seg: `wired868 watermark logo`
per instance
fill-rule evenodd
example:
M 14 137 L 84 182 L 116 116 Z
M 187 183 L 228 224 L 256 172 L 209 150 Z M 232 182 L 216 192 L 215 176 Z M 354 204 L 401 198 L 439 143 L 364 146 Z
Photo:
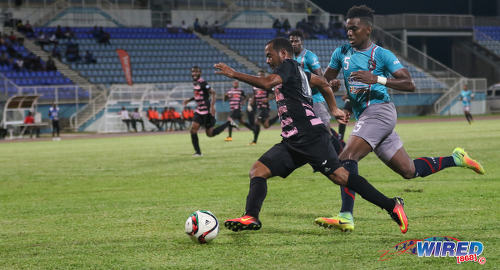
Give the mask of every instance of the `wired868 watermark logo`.
M 433 237 L 422 239 L 407 240 L 396 245 L 391 250 L 380 250 L 384 253 L 379 257 L 378 261 L 387 261 L 405 253 L 415 255 L 419 257 L 456 257 L 456 263 L 459 264 L 466 262 L 475 262 L 483 265 L 487 262 L 485 257 L 480 257 L 484 250 L 484 246 L 481 242 L 473 241 L 461 241 L 453 237 L 446 236 L 442 237 Z

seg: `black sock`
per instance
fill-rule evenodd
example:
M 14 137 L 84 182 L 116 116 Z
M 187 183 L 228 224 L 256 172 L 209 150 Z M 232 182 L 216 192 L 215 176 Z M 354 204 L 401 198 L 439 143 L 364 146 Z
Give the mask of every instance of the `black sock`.
M 339 140 L 343 141 L 341 140 L 343 140 L 346 128 L 346 124 L 339 124 Z
M 340 189 L 341 189 L 341 193 L 342 205 L 340 212 L 350 212 L 352 215 L 355 199 L 355 195 L 356 193 L 352 190 L 346 187 L 341 186 Z M 341 162 L 343 166 L 346 170 L 348 170 L 350 174 L 358 175 L 358 165 L 357 161 L 353 160 L 345 160 Z
M 227 122 L 213 129 L 212 134 L 212 136 L 215 136 L 222 132 L 226 127 L 230 126 L 230 121 L 227 121 Z
M 245 122 L 241 122 L 244 126 L 253 131 L 253 126 L 250 124 Z
M 270 119 L 268 123 L 269 123 L 269 126 L 271 126 L 279 119 L 279 115 L 276 115 L 276 116 Z
M 365 199 L 370 202 L 390 212 L 394 209 L 395 204 L 394 200 L 387 197 L 370 184 L 368 181 L 361 176 L 353 174 L 349 174 L 347 186 L 349 188 L 356 191 L 358 193 Z
M 456 165 L 452 156 L 448 156 L 446 157 L 437 157 L 431 158 L 427 157 L 423 157 L 413 160 L 415 168 L 415 177 L 419 176 L 424 177 L 437 172 L 443 169 L 456 166 Z
M 255 177 L 250 180 L 250 186 L 249 191 L 246 202 L 246 214 L 254 217 L 258 218 L 263 202 L 267 194 L 267 178 Z
M 198 136 L 196 132 L 195 134 L 191 134 L 191 137 L 192 143 L 196 153 L 199 154 L 201 154 L 201 149 L 200 151 Z
M 343 147 L 338 139 L 338 134 L 332 129 L 330 129 L 332 133 L 332 137 L 331 135 L 330 140 L 337 154 L 340 154 L 342 152 L 343 148 Z
M 256 143 L 260 132 L 260 125 L 256 125 L 253 131 L 254 131 L 254 138 L 253 142 Z
M 232 137 L 232 127 L 231 124 L 228 128 L 229 137 Z

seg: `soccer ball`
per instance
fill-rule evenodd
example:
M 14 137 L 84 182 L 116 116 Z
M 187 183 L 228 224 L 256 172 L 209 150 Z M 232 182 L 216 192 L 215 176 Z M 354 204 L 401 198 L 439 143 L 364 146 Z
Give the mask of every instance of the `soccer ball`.
M 201 244 L 206 243 L 214 239 L 218 235 L 219 229 L 219 224 L 217 219 L 214 214 L 209 211 L 199 210 L 194 212 L 190 215 L 186 221 L 185 226 L 185 232 L 193 241 L 201 243 Z

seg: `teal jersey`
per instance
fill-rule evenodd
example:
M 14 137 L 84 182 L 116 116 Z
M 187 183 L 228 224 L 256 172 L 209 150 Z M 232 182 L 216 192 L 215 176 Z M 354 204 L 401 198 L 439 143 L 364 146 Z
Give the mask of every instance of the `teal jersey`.
M 404 67 L 392 52 L 373 43 L 369 48 L 361 51 L 356 50 L 348 44 L 336 48 L 331 57 L 329 67 L 343 72 L 346 90 L 352 105 L 354 116 L 358 119 L 361 114 L 370 104 L 391 102 L 386 86 L 378 83 L 372 84 L 367 84 L 351 79 L 350 75 L 352 72 L 364 70 L 372 73 L 377 76 L 387 77 L 391 74 Z
M 303 70 L 312 74 L 314 69 L 315 70 L 319 68 L 321 68 L 317 55 L 310 51 L 306 49 L 303 49 L 301 53 L 297 56 L 294 57 L 294 60 L 298 62 L 303 69 Z M 313 103 L 322 102 L 326 101 L 325 100 L 321 93 L 320 93 L 318 89 L 312 87 L 312 91 Z
M 471 102 L 472 98 L 472 91 L 470 90 L 462 90 L 460 94 L 462 101 L 462 103 L 464 107 L 470 107 Z

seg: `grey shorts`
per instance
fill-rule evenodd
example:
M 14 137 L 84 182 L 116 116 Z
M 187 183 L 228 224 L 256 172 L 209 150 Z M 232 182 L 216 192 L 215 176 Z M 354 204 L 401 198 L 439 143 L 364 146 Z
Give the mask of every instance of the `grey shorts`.
M 331 116 L 328 109 L 328 105 L 324 102 L 316 102 L 318 103 L 313 103 L 313 110 L 317 117 L 319 117 L 322 121 L 327 127 L 329 130 L 330 126 L 330 122 Z
M 395 125 L 397 121 L 397 113 L 393 103 L 378 103 L 368 106 L 356 122 L 352 132 L 350 136 L 356 136 L 361 138 L 368 142 L 377 156 L 384 162 L 388 162 L 403 145 L 402 141 L 398 135 L 394 130 Z

